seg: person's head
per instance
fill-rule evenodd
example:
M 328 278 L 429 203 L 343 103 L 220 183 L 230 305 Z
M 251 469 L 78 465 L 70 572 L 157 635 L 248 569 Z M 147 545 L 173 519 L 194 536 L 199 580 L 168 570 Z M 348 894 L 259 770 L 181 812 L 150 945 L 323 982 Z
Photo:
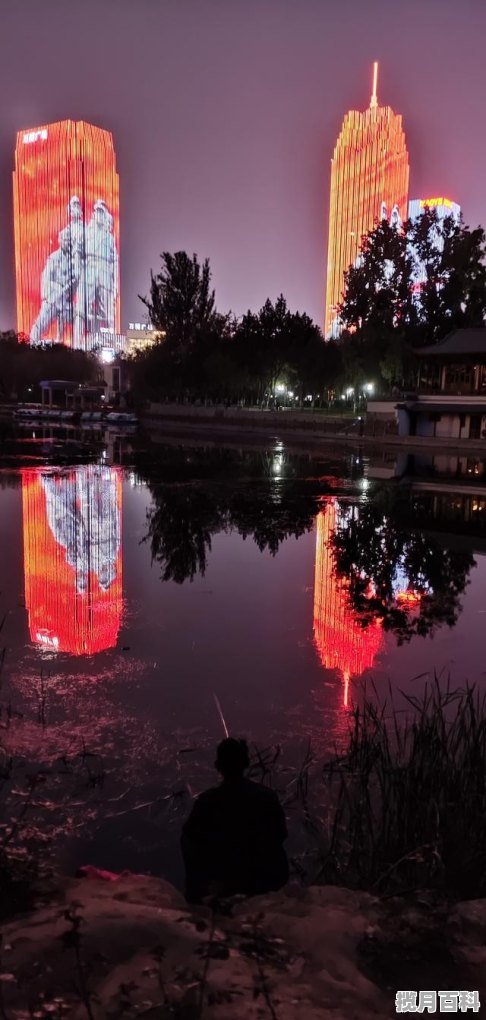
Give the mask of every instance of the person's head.
M 59 246 L 62 251 L 66 255 L 70 253 L 71 249 L 71 236 L 69 228 L 67 228 L 60 232 L 58 236 L 58 240 Z
M 80 200 L 78 196 L 75 195 L 71 197 L 68 208 L 69 215 L 72 220 L 80 220 L 82 217 L 82 209 Z
M 249 766 L 249 755 L 246 741 L 233 738 L 227 738 L 218 745 L 215 766 L 225 780 L 234 780 L 242 778 L 245 771 Z
M 106 204 L 103 200 L 99 199 L 94 203 L 93 211 L 95 218 L 96 223 L 101 226 L 101 225 L 105 226 L 108 224 L 109 220 L 111 214 L 109 212 Z

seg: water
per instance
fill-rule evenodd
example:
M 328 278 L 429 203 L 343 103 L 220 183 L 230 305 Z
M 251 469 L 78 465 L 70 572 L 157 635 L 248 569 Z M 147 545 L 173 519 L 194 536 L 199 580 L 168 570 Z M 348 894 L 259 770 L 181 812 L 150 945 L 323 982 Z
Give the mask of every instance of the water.
M 366 681 L 401 710 L 407 707 L 402 692 L 420 694 L 436 671 L 442 684 L 473 682 L 484 688 L 483 637 L 486 617 L 485 498 L 480 461 L 422 458 L 416 462 L 327 450 L 309 455 L 272 440 L 266 448 L 147 441 L 95 445 L 90 462 L 59 466 L 41 450 L 38 463 L 30 445 L 10 450 L 8 465 L 0 474 L 1 615 L 5 614 L 0 644 L 6 648 L 1 691 L 3 737 L 14 762 L 14 781 L 2 789 L 5 822 L 20 809 L 32 776 L 37 777 L 27 823 L 68 871 L 87 862 L 114 869 L 148 870 L 181 881 L 177 836 L 193 795 L 211 782 L 214 746 L 224 733 L 216 698 L 228 727 L 263 748 L 282 746 L 280 778 L 290 777 L 310 741 L 317 755 L 324 755 L 344 741 L 351 707 Z

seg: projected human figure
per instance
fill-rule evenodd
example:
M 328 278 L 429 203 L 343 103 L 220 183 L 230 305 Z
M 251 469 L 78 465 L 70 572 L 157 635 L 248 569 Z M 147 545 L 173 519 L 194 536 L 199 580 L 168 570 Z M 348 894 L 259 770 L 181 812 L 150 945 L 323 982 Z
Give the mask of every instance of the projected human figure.
M 92 217 L 86 229 L 85 238 L 85 271 L 81 278 L 81 284 L 78 294 L 76 318 L 75 343 L 79 344 L 86 332 L 95 333 L 103 326 L 114 333 L 115 329 L 115 304 L 117 296 L 118 270 L 118 255 L 113 230 L 113 219 L 105 202 L 100 199 L 94 205 Z
M 41 278 L 41 305 L 39 313 L 31 329 L 30 336 L 32 343 L 39 343 L 55 322 L 55 339 L 61 343 L 66 328 L 73 322 L 73 303 L 77 282 L 74 271 L 69 227 L 58 235 L 59 248 L 48 256 Z
M 398 230 L 402 227 L 402 221 L 400 215 L 398 204 L 394 204 L 390 216 L 390 226 Z

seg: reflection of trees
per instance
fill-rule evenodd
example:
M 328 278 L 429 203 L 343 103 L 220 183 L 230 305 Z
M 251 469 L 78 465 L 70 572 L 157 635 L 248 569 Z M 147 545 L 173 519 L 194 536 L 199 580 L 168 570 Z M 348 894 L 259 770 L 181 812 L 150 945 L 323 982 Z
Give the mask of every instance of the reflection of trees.
M 359 615 L 364 626 L 380 618 L 385 629 L 394 632 L 400 644 L 415 635 L 429 635 L 440 625 L 454 626 L 462 607 L 460 599 L 469 580 L 469 572 L 476 562 L 469 552 L 443 547 L 428 534 L 410 530 L 402 515 L 402 507 L 390 501 L 385 507 L 378 497 L 375 501 L 351 507 L 342 515 L 331 541 L 335 557 L 337 574 L 346 579 L 351 606 Z M 403 598 L 403 593 L 412 593 L 416 598 Z
M 329 475 L 336 479 L 336 465 L 317 461 L 309 468 L 308 458 L 296 458 L 289 464 L 283 451 L 277 446 L 274 451 L 256 451 L 192 449 L 181 454 L 181 449 L 159 448 L 157 458 L 151 463 L 145 456 L 136 466 L 152 492 L 153 504 L 147 515 L 148 530 L 145 538 L 150 544 L 153 559 L 161 566 L 163 580 L 181 583 L 205 572 L 213 534 L 234 529 L 244 538 L 251 537 L 261 551 L 267 550 L 274 556 L 283 541 L 292 535 L 297 537 L 312 529 L 320 495 L 331 490 Z M 340 465 L 343 475 L 348 469 L 344 459 Z
M 283 541 L 292 535 L 297 537 L 312 529 L 318 501 L 318 495 L 300 494 L 294 491 L 275 493 L 273 484 L 269 481 L 268 486 L 260 485 L 244 489 L 232 486 L 203 486 L 198 483 L 170 486 L 155 486 L 152 490 L 153 504 L 147 514 L 148 530 L 145 540 L 150 542 L 152 558 L 161 565 L 163 581 L 171 580 L 181 583 L 205 572 L 213 535 L 223 531 L 236 530 L 243 538 L 252 537 L 260 551 L 268 550 L 274 556 Z

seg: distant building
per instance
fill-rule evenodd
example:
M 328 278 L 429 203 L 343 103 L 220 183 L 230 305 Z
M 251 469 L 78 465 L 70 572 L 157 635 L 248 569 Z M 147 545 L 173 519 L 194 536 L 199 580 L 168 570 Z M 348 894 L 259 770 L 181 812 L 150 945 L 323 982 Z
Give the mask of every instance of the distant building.
M 32 343 L 59 342 L 78 348 L 89 349 L 93 347 L 92 337 L 103 328 L 115 334 L 120 332 L 119 227 L 119 181 L 111 132 L 81 121 L 66 120 L 18 133 L 13 177 L 17 311 L 17 331 L 29 338 Z
M 452 217 L 455 223 L 459 224 L 461 217 L 461 207 L 450 199 L 442 196 L 423 199 L 418 199 L 410 200 L 408 208 L 408 217 L 412 222 L 416 223 L 424 213 L 425 209 L 433 209 L 436 213 L 439 221 L 437 235 L 437 249 L 440 251 L 443 247 L 443 241 L 440 229 L 440 224 L 448 217 Z M 427 280 L 427 276 L 425 263 L 421 262 L 415 252 L 415 270 L 413 276 L 413 286 L 415 290 L 419 290 Z
M 363 237 L 383 218 L 398 226 L 405 220 L 407 213 L 409 174 L 409 159 L 401 115 L 395 114 L 391 108 L 379 106 L 377 98 L 377 76 L 378 66 L 375 62 L 372 94 L 369 108 L 363 112 L 351 110 L 345 116 L 332 159 L 329 222 L 325 325 L 325 337 L 339 335 L 338 307 L 342 300 L 344 288 L 344 275 L 348 268 L 356 263 Z
M 134 354 L 140 351 L 146 350 L 163 337 L 163 333 L 155 329 L 151 324 L 134 322 L 129 324 L 126 334 L 126 350 L 127 354 Z
M 366 432 L 375 435 L 375 425 L 384 424 L 387 432 L 395 432 L 402 437 L 417 437 L 433 446 L 435 440 L 448 441 L 453 445 L 466 446 L 471 441 L 482 442 L 486 441 L 486 328 L 455 329 L 440 342 L 419 348 L 415 351 L 419 364 L 416 392 L 401 397 L 368 402 Z

